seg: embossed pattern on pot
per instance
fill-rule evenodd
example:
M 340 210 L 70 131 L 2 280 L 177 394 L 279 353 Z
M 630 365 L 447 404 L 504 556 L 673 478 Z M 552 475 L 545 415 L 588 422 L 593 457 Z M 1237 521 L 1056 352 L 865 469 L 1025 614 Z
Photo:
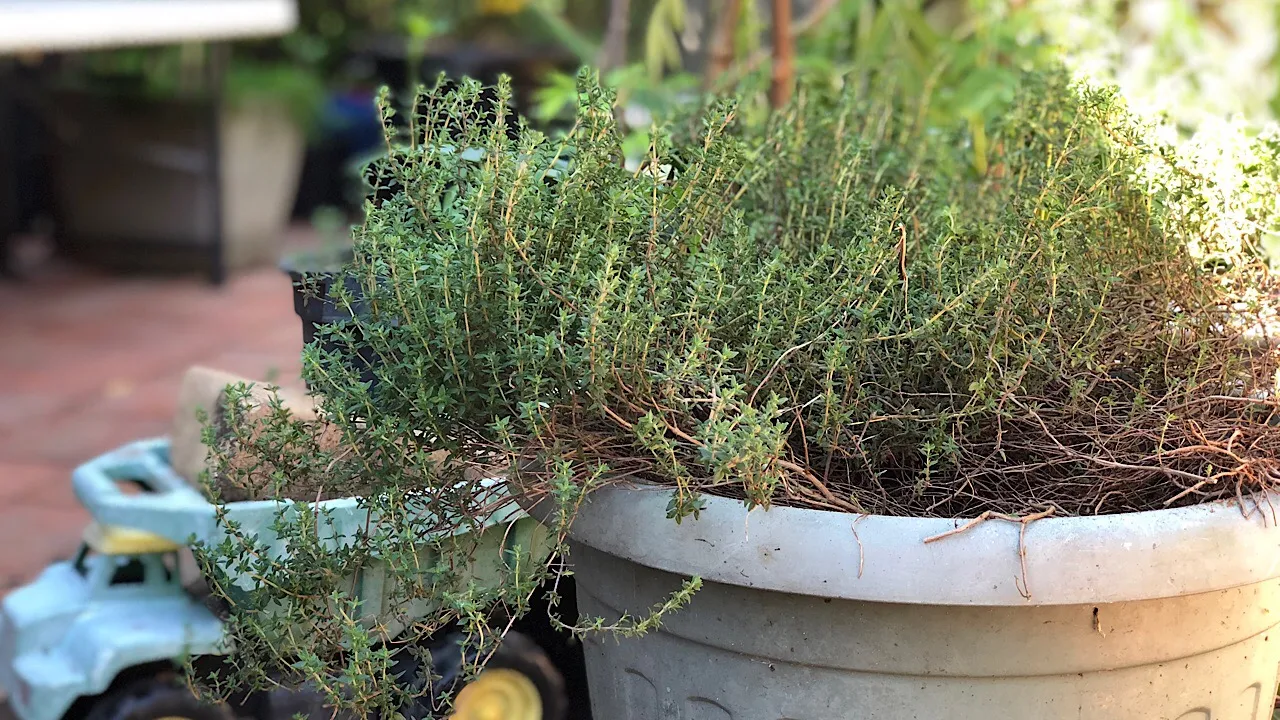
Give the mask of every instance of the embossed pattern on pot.
M 1091 606 L 992 607 L 916 606 L 817 598 L 706 583 L 688 608 L 665 619 L 662 628 L 638 639 L 589 638 L 585 649 L 596 714 L 621 720 L 777 720 L 788 717 L 809 720 L 912 720 L 919 718 L 1042 720 L 1083 717 L 1120 720 L 1149 717 L 1225 720 L 1266 720 L 1273 697 L 1280 583 L 1274 582 L 1193 596 L 1100 606 L 1096 628 Z M 581 611 L 606 618 L 656 603 L 681 584 L 679 576 L 653 570 L 577 545 L 573 552 Z M 1154 636 L 1140 627 L 1159 622 L 1167 631 Z

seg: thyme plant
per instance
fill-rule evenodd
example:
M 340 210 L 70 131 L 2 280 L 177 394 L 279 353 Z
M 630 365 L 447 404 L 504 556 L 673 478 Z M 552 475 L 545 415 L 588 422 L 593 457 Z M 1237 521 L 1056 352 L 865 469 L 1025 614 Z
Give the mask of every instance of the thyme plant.
M 696 126 L 654 130 L 646 163 L 625 170 L 611 95 L 584 74 L 574 128 L 555 140 L 507 119 L 508 85 L 489 103 L 476 83 L 421 92 L 402 131 L 384 94 L 387 155 L 370 170 L 378 185 L 354 234 L 361 298 L 334 284 L 358 317 L 304 352 L 306 378 L 319 403 L 323 426 L 299 423 L 278 407 L 216 439 L 214 481 L 252 477 L 272 495 L 300 500 L 278 524 L 292 555 L 284 562 L 232 527 L 223 546 L 201 548 L 209 567 L 236 567 L 258 579 L 232 610 L 238 682 L 310 681 L 325 687 L 336 704 L 367 711 L 405 707 L 386 627 L 361 616 L 342 580 L 375 560 L 385 564 L 396 588 L 378 615 L 406 626 L 405 644 L 457 625 L 482 649 L 525 609 L 536 586 L 561 574 L 565 533 L 585 495 L 605 482 L 648 482 L 672 487 L 671 519 L 696 517 L 707 493 L 741 498 L 749 507 L 783 504 L 854 513 L 957 517 L 988 512 L 1078 515 L 1131 512 L 1236 497 L 1252 513 L 1278 474 L 1272 282 L 1251 248 L 1276 226 L 1273 201 L 1245 202 L 1127 113 L 1117 95 L 1048 73 L 1022 76 L 1010 109 L 986 129 L 992 160 L 981 174 L 970 163 L 969 128 L 930 125 L 929 98 L 874 77 L 800 89 L 791 105 L 761 122 L 744 121 L 732 100 L 715 101 Z M 513 500 L 482 479 L 508 477 L 525 502 L 548 500 L 551 560 L 519 565 L 494 586 L 470 582 L 464 570 L 479 546 L 484 521 Z M 323 543 L 316 482 L 328 493 L 361 495 L 370 523 L 336 551 Z M 1264 134 L 1228 183 L 1275 184 L 1279 143 Z M 649 617 L 614 630 L 637 631 L 653 626 Z M 678 608 L 692 584 L 656 613 Z M 354 360 L 376 357 L 369 371 Z

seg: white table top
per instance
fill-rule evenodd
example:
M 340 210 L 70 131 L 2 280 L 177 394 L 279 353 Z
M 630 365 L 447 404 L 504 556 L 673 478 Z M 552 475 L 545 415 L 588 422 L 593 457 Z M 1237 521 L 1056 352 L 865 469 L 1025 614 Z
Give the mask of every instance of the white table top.
M 280 35 L 290 31 L 297 26 L 296 0 L 0 0 L 0 54 L 71 51 L 139 45 L 154 45 Z

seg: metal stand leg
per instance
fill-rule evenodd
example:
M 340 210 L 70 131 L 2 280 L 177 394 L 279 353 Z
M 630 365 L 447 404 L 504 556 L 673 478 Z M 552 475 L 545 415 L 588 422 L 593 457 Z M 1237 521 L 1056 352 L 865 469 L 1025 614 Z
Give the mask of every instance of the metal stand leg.
M 18 192 L 17 114 L 16 101 L 9 84 L 12 79 L 10 67 L 5 61 L 0 61 L 0 277 L 13 278 L 18 275 L 14 267 L 15 259 L 12 252 L 12 241 L 17 232 L 20 212 Z
M 207 118 L 208 128 L 207 145 L 209 156 L 205 167 L 212 213 L 209 268 L 210 279 L 214 285 L 224 284 L 226 277 L 225 235 L 221 155 L 222 143 L 220 118 L 223 101 L 224 80 L 230 54 L 229 46 L 222 43 L 208 45 L 207 67 L 208 92 L 207 107 Z

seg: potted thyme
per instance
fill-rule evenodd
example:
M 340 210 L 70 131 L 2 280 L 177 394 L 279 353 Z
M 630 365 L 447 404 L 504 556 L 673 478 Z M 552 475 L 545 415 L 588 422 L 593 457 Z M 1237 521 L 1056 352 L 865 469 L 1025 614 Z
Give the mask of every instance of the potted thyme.
M 802 90 L 764 123 L 743 123 L 732 102 L 714 102 L 694 135 L 656 134 L 639 170 L 625 170 L 611 93 L 584 81 L 575 128 L 562 138 L 506 130 L 507 85 L 491 108 L 475 83 L 423 93 L 414 119 L 380 169 L 397 190 L 379 196 L 355 231 L 354 265 L 367 308 L 327 346 L 306 349 L 306 372 L 324 417 L 345 438 L 341 451 L 291 454 L 287 440 L 299 428 L 281 418 L 259 448 L 285 476 L 295 464 L 367 486 L 374 524 L 344 557 L 260 565 L 264 595 L 289 607 L 306 605 L 290 588 L 316 589 L 377 553 L 407 588 L 428 592 L 423 567 L 402 561 L 402 542 L 447 517 L 463 529 L 506 503 L 476 485 L 476 467 L 507 474 L 521 503 L 549 527 L 556 553 L 484 593 L 450 588 L 423 630 L 453 622 L 482 647 L 528 609 L 534 589 L 573 568 L 596 717 L 874 717 L 878 718 L 1257 717 L 1273 702 L 1280 649 L 1271 641 L 1280 564 L 1273 486 L 1279 476 L 1273 283 L 1252 252 L 1275 224 L 1272 193 L 1227 197 L 1219 179 L 1158 142 L 1112 92 L 1076 85 L 1052 71 L 1020 77 L 1010 108 L 987 128 L 991 162 L 975 170 L 968 128 L 923 124 L 925 98 L 871 75 Z M 305 665 L 338 706 L 360 706 L 350 684 L 381 677 L 377 644 L 349 615 L 315 617 Z M 1248 176 L 1252 190 L 1276 186 L 1280 143 L 1272 132 L 1255 140 L 1249 158 L 1220 176 Z M 282 629 L 246 621 L 237 627 L 244 681 L 279 661 L 261 641 Z M 347 361 L 367 344 L 383 359 L 369 383 Z M 316 542 L 304 523 L 290 531 L 296 553 Z M 441 549 L 438 568 L 453 565 L 466 544 Z M 482 159 L 466 165 L 450 147 L 472 148 Z M 602 630 L 640 638 L 601 641 Z

